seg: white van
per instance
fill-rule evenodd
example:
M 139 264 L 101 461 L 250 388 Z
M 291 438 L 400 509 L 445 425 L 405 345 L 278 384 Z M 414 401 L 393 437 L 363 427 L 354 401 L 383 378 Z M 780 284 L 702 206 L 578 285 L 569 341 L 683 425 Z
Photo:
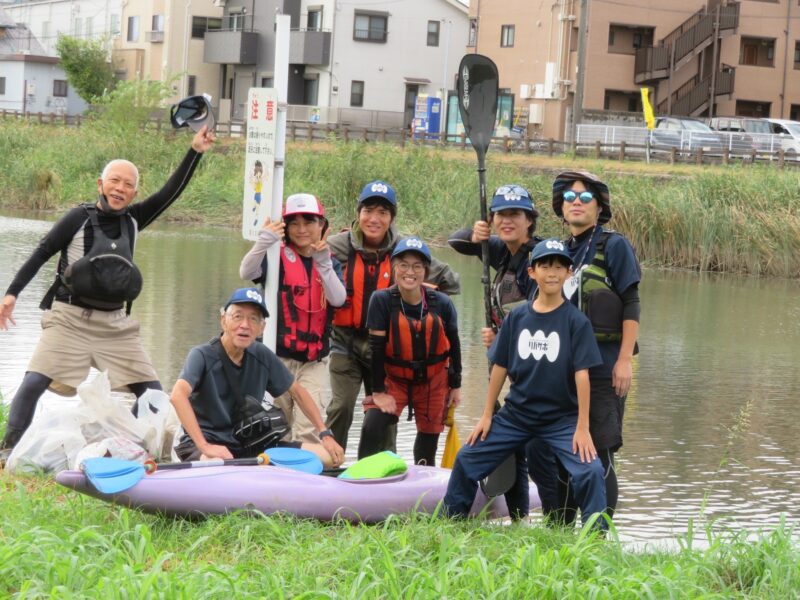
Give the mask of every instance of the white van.
M 783 149 L 787 160 L 798 160 L 800 157 L 800 122 L 784 119 L 764 118 L 770 124 L 770 128 L 773 134 L 780 136 L 781 142 L 781 146 Z

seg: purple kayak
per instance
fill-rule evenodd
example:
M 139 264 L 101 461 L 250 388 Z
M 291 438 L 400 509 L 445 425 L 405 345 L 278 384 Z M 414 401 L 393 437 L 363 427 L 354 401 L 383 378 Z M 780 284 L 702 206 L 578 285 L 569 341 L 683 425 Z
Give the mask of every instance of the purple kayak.
M 243 510 L 268 514 L 284 512 L 300 517 L 330 521 L 340 518 L 356 522 L 379 522 L 391 515 L 415 512 L 432 513 L 444 496 L 450 475 L 447 469 L 411 465 L 405 474 L 380 479 L 362 480 L 349 480 L 310 474 L 273 466 L 226 466 L 181 470 L 163 470 L 144 477 L 135 485 L 121 493 L 107 494 L 96 491 L 82 471 L 62 471 L 55 476 L 58 483 L 81 493 L 120 505 L 172 516 L 190 516 L 226 513 Z M 486 512 L 489 517 L 503 517 L 508 515 L 504 499 L 500 497 L 493 499 Z M 477 515 L 486 505 L 489 499 L 479 490 L 471 512 Z M 531 509 L 540 506 L 535 486 L 531 483 Z

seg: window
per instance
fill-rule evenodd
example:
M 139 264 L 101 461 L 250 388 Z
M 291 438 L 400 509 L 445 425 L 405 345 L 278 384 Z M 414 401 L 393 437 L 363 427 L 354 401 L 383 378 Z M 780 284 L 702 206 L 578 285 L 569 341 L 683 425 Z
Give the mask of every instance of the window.
M 357 107 L 363 107 L 364 93 L 364 81 L 357 81 L 353 80 L 351 83 L 350 106 Z
M 304 80 L 303 100 L 303 104 L 313 106 L 318 103 L 318 94 L 319 82 L 317 77 L 307 77 Z
M 53 97 L 66 97 L 68 88 L 66 80 L 53 80 Z
M 641 33 L 637 32 L 635 32 L 632 37 L 632 42 L 633 48 L 637 49 L 642 47 L 642 45 L 643 37 Z
M 469 31 L 467 47 L 475 47 L 477 42 L 477 30 L 478 26 L 477 22 L 477 18 L 470 18 L 469 23 Z
M 187 82 L 187 96 L 192 96 L 196 95 L 196 76 L 189 74 Z
M 128 17 L 127 40 L 129 42 L 137 42 L 139 38 L 139 16 L 132 16 Z
M 439 47 L 440 22 L 432 20 L 428 21 L 427 28 L 427 46 Z
M 6 89 L 6 77 L 0 77 L 0 95 L 5 95 Z
M 356 12 L 354 22 L 354 29 L 353 38 L 357 41 L 364 41 L 382 43 L 386 43 L 387 35 L 388 16 L 385 14 L 368 14 Z
M 164 15 L 152 15 L 151 31 L 158 32 L 164 32 Z
M 272 77 L 262 77 L 261 80 L 261 87 L 266 88 L 272 88 L 274 84 L 274 78 Z
M 514 45 L 515 25 L 501 25 L 501 40 L 500 47 L 513 47 Z
M 222 19 L 220 18 L 197 16 L 193 16 L 192 19 L 192 33 L 191 31 L 192 38 L 201 39 L 205 38 L 205 32 L 209 30 L 220 30 L 222 27 Z
M 746 37 L 741 38 L 739 63 L 742 65 L 764 67 L 774 67 L 774 61 L 775 39 Z
M 611 47 L 615 45 L 615 35 L 616 31 L 613 25 L 609 27 L 608 45 Z
M 800 69 L 800 42 L 795 42 L 794 53 L 794 69 Z
M 112 35 L 118 35 L 120 32 L 120 14 L 110 14 L 110 31 Z
M 322 22 L 323 11 L 322 7 L 317 7 L 308 9 L 307 24 L 307 30 L 312 31 L 320 31 L 322 27 L 323 20 Z
M 636 26 L 617 24 L 609 24 L 608 41 L 608 52 L 614 54 L 622 54 L 635 55 L 637 50 L 641 48 L 653 45 L 654 33 L 654 27 Z

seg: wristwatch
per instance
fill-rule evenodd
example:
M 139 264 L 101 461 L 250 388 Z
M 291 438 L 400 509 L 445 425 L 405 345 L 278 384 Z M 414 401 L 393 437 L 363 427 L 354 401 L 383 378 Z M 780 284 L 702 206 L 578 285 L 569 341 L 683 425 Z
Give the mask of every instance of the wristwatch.
M 332 431 L 328 428 L 319 432 L 318 436 L 320 440 L 322 440 L 327 437 L 333 437 L 333 435 Z

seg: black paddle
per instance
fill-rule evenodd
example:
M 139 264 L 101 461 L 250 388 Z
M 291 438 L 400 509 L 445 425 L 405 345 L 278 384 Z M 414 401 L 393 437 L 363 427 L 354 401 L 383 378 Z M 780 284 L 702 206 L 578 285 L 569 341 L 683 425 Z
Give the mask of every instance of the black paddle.
M 478 167 L 481 220 L 488 222 L 485 157 L 490 144 L 495 126 L 497 110 L 499 77 L 496 65 L 488 57 L 477 54 L 467 54 L 461 60 L 458 71 L 457 90 L 460 114 L 467 135 L 477 155 Z M 482 491 L 489 497 L 505 494 L 516 481 L 516 457 L 512 454 L 486 478 L 480 482 Z M 486 326 L 494 328 L 492 317 L 491 288 L 489 273 L 489 247 L 488 240 L 484 240 L 481 244 L 483 271 L 481 280 L 483 285 Z M 499 408 L 499 402 L 495 407 L 495 413 Z

